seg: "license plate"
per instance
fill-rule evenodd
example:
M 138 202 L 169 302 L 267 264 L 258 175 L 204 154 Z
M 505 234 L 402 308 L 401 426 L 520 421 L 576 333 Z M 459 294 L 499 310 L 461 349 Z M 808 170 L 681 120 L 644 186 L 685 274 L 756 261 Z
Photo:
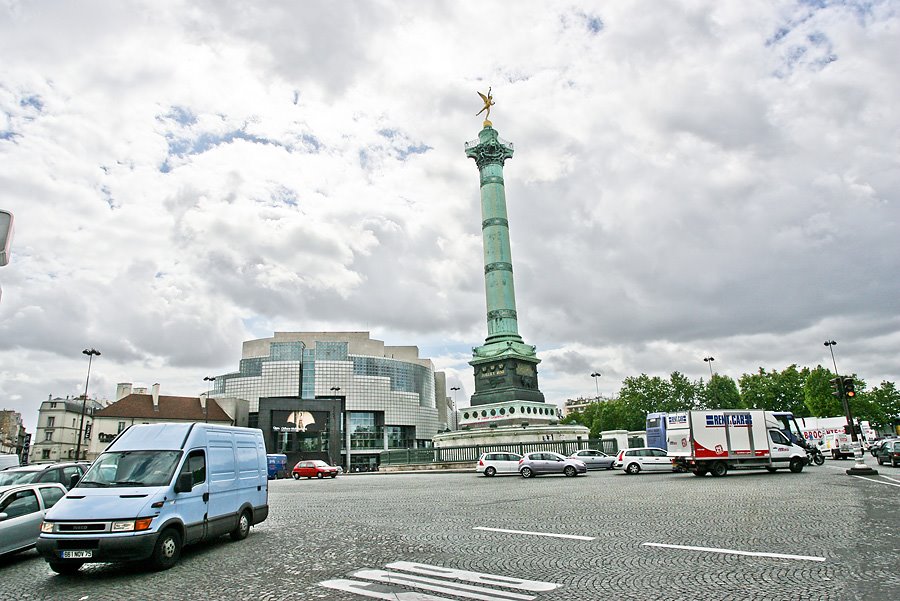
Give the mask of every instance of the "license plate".
M 75 559 L 92 558 L 92 551 L 88 550 L 83 551 L 64 551 L 60 552 L 61 558 L 66 559 Z

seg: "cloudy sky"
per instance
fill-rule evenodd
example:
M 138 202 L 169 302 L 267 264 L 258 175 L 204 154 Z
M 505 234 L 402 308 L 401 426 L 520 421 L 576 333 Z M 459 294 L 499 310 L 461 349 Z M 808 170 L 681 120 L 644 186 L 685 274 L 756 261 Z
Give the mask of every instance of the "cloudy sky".
M 294 330 L 365 330 L 388 344 L 415 345 L 469 395 L 474 390 L 468 360 L 486 335 L 478 173 L 462 146 L 481 129 L 479 91 L 493 87 L 492 124 L 517 150 L 505 167 L 520 333 L 539 351 L 541 389 L 552 403 L 596 392 L 592 372 L 600 370 L 599 392 L 614 394 L 625 376 L 681 371 L 693 378 L 710 376 L 703 356 L 715 356 L 715 370 L 734 377 L 761 367 L 832 365 L 824 340 L 835 339 L 838 367 L 870 382 L 900 381 L 900 70 L 900 5 L 876 1 L 497 2 L 464 0 L 403 2 L 25 2 L 2 0 L 0 14 L 0 207 L 16 214 L 11 263 L 0 269 L 0 407 L 20 410 L 32 431 L 42 399 L 83 393 L 87 364 L 84 347 L 102 350 L 91 371 L 90 394 L 112 399 L 116 382 L 161 383 L 163 393 L 195 395 L 207 389 L 202 377 L 236 370 L 243 340 Z

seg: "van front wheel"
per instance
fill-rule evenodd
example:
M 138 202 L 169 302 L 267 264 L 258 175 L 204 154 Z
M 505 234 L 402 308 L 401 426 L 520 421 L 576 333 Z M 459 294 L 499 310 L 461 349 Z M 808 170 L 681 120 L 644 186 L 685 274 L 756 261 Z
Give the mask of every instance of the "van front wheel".
M 249 534 L 251 523 L 251 517 L 249 511 L 245 510 L 240 515 L 237 526 L 234 530 L 229 533 L 230 537 L 233 541 L 238 541 L 246 539 Z
M 175 565 L 180 557 L 182 543 L 182 539 L 178 531 L 172 528 L 168 528 L 162 532 L 157 540 L 151 560 L 152 565 L 155 569 L 160 571 L 169 569 Z

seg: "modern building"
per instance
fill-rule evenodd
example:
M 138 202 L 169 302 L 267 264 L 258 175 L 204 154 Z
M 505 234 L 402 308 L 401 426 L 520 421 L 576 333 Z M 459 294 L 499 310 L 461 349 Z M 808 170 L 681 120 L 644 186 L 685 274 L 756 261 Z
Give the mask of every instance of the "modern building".
M 30 459 L 31 463 L 63 461 L 88 458 L 88 452 L 92 435 L 93 414 L 103 408 L 103 404 L 93 399 L 53 398 L 51 394 L 40 406 L 36 433 L 31 442 Z M 79 431 L 83 422 L 83 431 L 79 453 Z
M 420 358 L 416 346 L 386 346 L 383 341 L 372 339 L 369 332 L 276 332 L 273 337 L 244 341 L 239 371 L 215 377 L 213 396 L 242 398 L 249 401 L 250 424 L 263 430 L 269 453 L 287 453 L 290 462 L 317 458 L 353 469 L 376 469 L 381 450 L 430 446 L 432 437 L 448 425 L 448 409 L 445 379 L 442 372 L 435 372 L 431 359 Z
M 573 413 L 584 411 L 589 405 L 605 400 L 598 396 L 589 398 L 579 397 L 575 399 L 566 399 L 566 400 L 562 409 L 562 417 L 565 417 Z
M 92 437 L 88 454 L 88 459 L 95 459 L 113 441 L 118 434 L 131 425 L 168 422 L 189 422 L 247 426 L 247 401 L 235 399 L 208 399 L 204 396 L 192 397 L 160 395 L 160 384 L 153 384 L 150 394 L 132 392 L 131 383 L 122 383 L 117 386 L 117 400 L 105 407 L 94 412 L 92 431 L 97 434 Z

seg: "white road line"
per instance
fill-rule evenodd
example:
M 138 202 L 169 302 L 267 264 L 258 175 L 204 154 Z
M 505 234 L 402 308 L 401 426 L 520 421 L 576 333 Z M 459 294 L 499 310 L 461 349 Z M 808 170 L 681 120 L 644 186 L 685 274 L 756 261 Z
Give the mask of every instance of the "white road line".
M 367 587 L 372 583 L 351 580 L 347 579 L 336 579 L 319 582 L 320 586 L 352 593 L 366 597 L 380 599 L 390 601 L 454 601 L 446 597 L 440 597 L 428 594 L 413 591 L 395 592 L 384 592 L 371 590 Z
M 531 601 L 536 598 L 531 595 L 527 595 L 442 580 L 382 570 L 361 570 L 354 573 L 354 577 L 386 584 L 392 584 L 452 595 L 480 601 L 510 601 L 514 600 Z
M 893 482 L 900 484 L 900 480 L 896 480 L 887 476 L 882 475 L 882 477 Z
M 412 562 L 400 561 L 387 564 L 387 568 L 399 570 L 416 574 L 440 578 L 459 580 L 472 583 L 518 589 L 534 592 L 549 591 L 558 588 L 559 584 L 541 581 L 536 581 L 457 569 Z
M 893 484 L 879 480 L 874 479 L 856 475 L 854 475 L 854 477 L 869 481 L 878 483 L 891 486 L 900 487 L 900 484 Z
M 667 548 L 700 551 L 749 556 L 812 561 L 824 562 L 826 558 L 822 557 L 793 555 L 773 553 L 753 552 L 714 548 L 690 546 L 653 543 L 642 543 L 642 546 L 647 546 Z
M 561 534 L 513 530 L 496 528 L 480 527 L 474 527 L 473 530 L 491 531 L 496 532 L 527 535 L 534 536 L 539 536 L 560 538 L 569 539 L 589 541 L 595 540 L 595 537 Z

